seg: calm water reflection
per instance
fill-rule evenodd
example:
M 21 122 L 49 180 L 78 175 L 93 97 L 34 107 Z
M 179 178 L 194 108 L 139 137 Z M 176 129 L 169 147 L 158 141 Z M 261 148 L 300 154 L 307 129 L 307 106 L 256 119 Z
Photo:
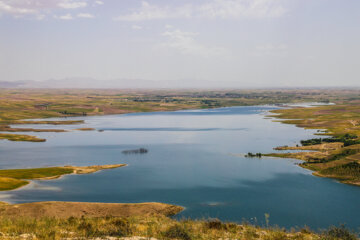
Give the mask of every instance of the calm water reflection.
M 275 122 L 264 118 L 265 112 L 273 107 L 257 106 L 171 112 L 147 113 L 90 117 L 86 118 L 86 124 L 68 126 L 64 128 L 90 127 L 101 131 L 93 131 L 89 132 L 73 131 L 65 133 L 36 133 L 37 136 L 48 138 L 47 142 L 42 143 L 0 142 L 0 168 L 19 168 L 60 165 L 82 165 L 128 163 L 128 167 L 104 171 L 89 175 L 73 175 L 50 181 L 35 181 L 30 185 L 20 190 L 0 193 L 0 199 L 12 202 L 24 202 L 54 200 L 63 201 L 130 202 L 156 201 L 183 205 L 187 209 L 177 216 L 197 218 L 216 217 L 223 220 L 240 221 L 244 219 L 260 224 L 264 223 L 264 213 L 270 213 L 270 223 L 286 227 L 307 225 L 314 228 L 327 227 L 332 224 L 344 223 L 353 228 L 360 226 L 359 211 L 360 188 L 337 183 L 333 180 L 314 177 L 310 172 L 295 165 L 296 161 L 276 158 L 250 159 L 235 155 L 250 152 L 270 152 L 274 146 L 297 143 L 301 139 L 310 138 L 314 132 Z M 150 152 L 140 155 L 135 154 L 123 155 L 122 150 L 141 148 L 147 148 Z M 46 128 L 63 128 L 65 126 L 42 126 Z M 23 127 L 40 127 L 27 125 Z

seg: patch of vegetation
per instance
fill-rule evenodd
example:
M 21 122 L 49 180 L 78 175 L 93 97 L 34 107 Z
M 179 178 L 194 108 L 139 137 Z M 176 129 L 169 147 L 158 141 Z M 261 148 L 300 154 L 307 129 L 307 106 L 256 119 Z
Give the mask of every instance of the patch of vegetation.
M 359 138 L 358 137 L 357 135 L 347 133 L 339 137 L 325 138 L 316 138 L 305 140 L 301 140 L 300 143 L 304 146 L 316 145 L 318 144 L 334 142 L 340 142 L 344 143 L 344 146 L 348 146 L 358 144 L 360 144 L 360 140 L 355 140 Z
M 0 177 L 0 191 L 4 191 L 16 189 L 28 184 L 29 182 L 24 180 L 11 178 L 4 177 Z
M 360 181 L 360 165 L 359 163 L 354 161 L 355 162 L 352 162 L 333 167 L 328 168 L 321 171 L 320 170 L 320 174 L 329 175 L 334 176 L 334 177 L 347 180 Z
M 106 169 L 111 169 L 126 166 L 126 164 L 113 164 L 111 165 L 99 165 L 80 167 L 73 166 L 57 167 L 38 168 L 20 169 L 4 169 L 0 170 L 0 191 L 12 190 L 27 184 L 29 182 L 24 180 L 39 179 L 52 179 L 57 178 L 63 175 L 75 173 L 73 174 L 87 174 Z
M 164 233 L 164 237 L 171 239 L 172 239 L 191 240 L 192 238 L 190 234 L 190 231 L 184 227 L 185 226 L 179 224 L 175 224 L 175 225 L 169 227 Z
M 343 225 L 339 226 L 341 227 L 332 226 L 321 234 L 322 240 L 357 240 L 357 234 L 354 233 L 345 228 L 345 226 Z
M 26 181 L 26 180 L 58 177 L 65 174 L 69 174 L 73 173 L 73 169 L 58 167 L 52 167 L 48 168 L 44 168 L 26 169 L 16 169 L 0 170 L 0 191 L 7 191 L 16 189 L 28 184 L 30 182 Z
M 293 231 L 288 231 L 278 228 L 261 228 L 247 224 L 227 223 L 211 220 L 187 220 L 177 221 L 167 217 L 155 215 L 157 216 L 119 218 L 113 217 L 91 218 L 82 217 L 80 218 L 71 217 L 65 220 L 61 219 L 49 218 L 31 219 L 33 218 L 10 218 L 0 217 L 0 229 L 2 233 L 0 239 L 18 239 L 21 235 L 25 234 L 33 239 L 96 239 L 105 239 L 138 236 L 145 238 L 166 239 L 191 240 L 206 239 L 230 239 L 253 240 L 298 240 L 302 239 L 311 240 L 356 240 L 355 235 L 345 228 L 331 228 L 321 234 L 314 233 L 309 230 L 299 232 Z
M 360 149 L 343 149 L 338 153 L 336 153 L 329 156 L 328 158 L 324 159 L 324 161 L 333 161 L 341 159 L 345 157 L 350 156 L 356 154 L 360 152 Z
M 61 121 L 55 120 L 19 120 L 15 120 L 17 121 L 10 122 L 8 123 L 15 124 L 40 124 L 57 125 L 64 125 L 81 124 L 85 122 L 82 120 L 65 120 Z
M 255 157 L 260 158 L 262 157 L 262 153 L 255 153 L 255 154 L 250 152 L 246 154 L 245 157 L 251 158 Z
M 148 153 L 148 150 L 144 148 L 138 148 L 140 149 L 126 150 L 122 151 L 123 154 L 144 154 Z
M 271 116 L 276 118 L 285 119 L 280 121 L 287 124 L 295 124 L 299 127 L 314 129 L 319 129 L 327 135 L 332 136 L 328 138 L 315 138 L 301 141 L 302 147 L 279 147 L 275 150 L 314 150 L 311 152 L 299 152 L 283 153 L 265 154 L 271 156 L 289 158 L 297 158 L 305 161 L 305 163 L 299 165 L 310 170 L 314 171 L 314 174 L 324 177 L 330 177 L 338 179 L 345 183 L 351 184 L 360 185 L 360 181 L 358 165 L 360 162 L 360 103 L 359 99 L 338 101 L 338 105 L 321 106 L 306 108 L 294 108 L 275 110 L 271 112 L 279 114 Z
M 12 134 L 8 134 L 0 133 L 0 139 L 6 139 L 10 141 L 21 141 L 38 142 L 45 142 L 46 140 L 47 139 L 42 139 L 37 137 L 28 135 Z
M 48 168 L 42 168 L 22 169 L 14 169 L 0 170 L 0 177 L 4 177 L 18 179 L 36 179 L 54 177 L 60 176 L 65 174 L 69 174 L 73 173 L 73 170 L 68 168 L 56 167 L 50 167 Z

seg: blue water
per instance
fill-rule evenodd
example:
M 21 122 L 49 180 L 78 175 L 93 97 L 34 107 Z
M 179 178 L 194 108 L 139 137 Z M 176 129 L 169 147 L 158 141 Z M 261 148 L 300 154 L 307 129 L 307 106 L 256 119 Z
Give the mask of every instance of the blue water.
M 240 222 L 244 220 L 257 224 L 265 224 L 264 213 L 270 214 L 270 224 L 286 227 L 302 226 L 306 225 L 315 229 L 324 228 L 334 224 L 346 223 L 352 229 L 360 226 L 359 211 L 360 188 L 339 183 L 334 180 L 312 176 L 310 171 L 297 167 L 297 160 L 272 158 L 250 159 L 242 156 L 248 152 L 272 152 L 274 146 L 297 144 L 299 140 L 313 137 L 314 130 L 306 130 L 290 125 L 283 124 L 264 118 L 268 110 L 274 108 L 267 106 L 252 106 L 214 109 L 101 116 L 69 119 L 84 119 L 86 124 L 66 126 L 51 126 L 25 125 L 21 127 L 59 128 L 74 129 L 81 127 L 90 127 L 100 131 L 73 131 L 62 133 L 33 133 L 48 140 L 42 143 L 0 141 L 0 168 L 22 168 L 46 166 L 81 165 L 127 163 L 127 167 L 103 171 L 87 175 L 69 175 L 57 180 L 37 181 L 19 190 L 0 193 L 0 200 L 14 203 L 55 200 L 60 201 L 117 202 L 141 202 L 156 201 L 180 205 L 186 208 L 177 218 L 218 218 L 223 220 Z M 122 154 L 123 150 L 137 149 L 142 147 L 150 151 L 146 154 Z

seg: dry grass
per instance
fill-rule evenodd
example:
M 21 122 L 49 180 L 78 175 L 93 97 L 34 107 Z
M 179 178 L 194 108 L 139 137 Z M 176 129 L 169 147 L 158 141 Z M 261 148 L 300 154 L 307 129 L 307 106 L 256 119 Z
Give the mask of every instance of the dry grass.
M 74 166 L 56 167 L 40 168 L 18 169 L 12 169 L 0 170 L 0 191 L 4 191 L 13 190 L 17 188 L 22 187 L 30 182 L 25 180 L 35 179 L 40 180 L 46 180 L 59 178 L 60 176 L 68 174 L 87 174 L 95 172 L 106 169 L 110 169 L 115 168 L 126 166 L 126 164 L 115 164 L 111 165 L 101 165 L 78 167 Z
M 140 236 L 147 238 L 164 239 L 193 240 L 223 240 L 227 239 L 252 240 L 319 240 L 328 238 L 322 238 L 318 235 L 307 231 L 299 232 L 288 232 L 283 229 L 273 228 L 260 228 L 253 226 L 244 224 L 226 223 L 217 222 L 212 224 L 213 221 L 199 221 L 189 220 L 177 221 L 161 215 L 155 215 L 157 216 L 118 218 L 111 217 L 99 218 L 70 218 L 66 220 L 61 220 L 53 218 L 45 218 L 36 220 L 27 218 L 20 218 L 16 219 L 0 218 L 0 231 L 3 233 L 4 239 L 15 239 L 20 236 L 30 236 L 34 239 L 111 239 L 120 239 L 121 237 Z
M 66 219 L 70 217 L 80 218 L 83 217 L 93 218 L 110 216 L 115 217 L 148 216 L 156 214 L 157 215 L 172 216 L 183 210 L 183 208 L 178 206 L 161 203 L 152 202 L 150 203 L 100 203 L 78 202 L 34 202 L 35 203 L 12 204 L 6 204 L 0 205 L 0 216 L 11 218 L 33 218 L 37 219 L 48 218 L 53 218 Z
M 10 134 L 0 133 L 0 139 L 6 139 L 10 141 L 22 141 L 39 142 L 44 142 L 47 140 L 45 139 L 39 138 L 35 136 L 26 135 L 20 134 Z
M 301 166 L 314 171 L 314 175 L 318 176 L 335 178 L 344 183 L 352 184 L 360 186 L 360 168 L 358 168 L 358 163 L 360 166 L 360 144 L 355 144 L 360 141 L 360 105 L 357 101 L 353 102 L 344 102 L 340 105 L 335 105 L 305 108 L 297 108 L 283 109 L 271 111 L 279 115 L 273 115 L 274 118 L 284 119 L 280 121 L 287 124 L 295 124 L 299 127 L 315 129 L 321 129 L 326 130 L 319 134 L 324 134 L 332 136 L 337 142 L 325 143 L 313 145 L 286 147 L 277 147 L 276 150 L 314 150 L 311 152 L 299 152 L 279 153 L 265 154 L 269 156 L 300 159 L 306 161 Z M 308 144 L 315 141 L 311 140 L 306 142 Z

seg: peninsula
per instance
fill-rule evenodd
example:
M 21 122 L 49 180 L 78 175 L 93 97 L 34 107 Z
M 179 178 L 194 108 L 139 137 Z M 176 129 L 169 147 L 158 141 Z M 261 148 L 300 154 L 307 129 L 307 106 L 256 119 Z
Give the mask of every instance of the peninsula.
M 306 108 L 293 108 L 281 109 L 272 111 L 273 115 L 270 116 L 280 120 L 280 122 L 287 124 L 296 124 L 296 126 L 309 129 L 319 129 L 317 133 L 318 138 L 309 139 L 301 141 L 301 146 L 283 146 L 275 148 L 275 150 L 312 150 L 310 151 L 287 152 L 264 154 L 268 156 L 299 159 L 305 161 L 299 166 L 312 170 L 316 176 L 326 177 L 338 179 L 340 182 L 360 186 L 360 104 L 359 100 L 351 100 L 353 101 L 340 102 L 335 105 L 318 106 Z
M 122 167 L 127 165 L 125 164 L 114 164 L 110 165 L 99 165 L 79 167 L 75 166 L 54 167 L 40 168 L 16 169 L 12 169 L 0 170 L 0 191 L 7 191 L 17 189 L 30 183 L 29 180 L 46 180 L 55 179 L 68 174 L 87 174 L 96 172 L 101 170 L 117 168 Z

